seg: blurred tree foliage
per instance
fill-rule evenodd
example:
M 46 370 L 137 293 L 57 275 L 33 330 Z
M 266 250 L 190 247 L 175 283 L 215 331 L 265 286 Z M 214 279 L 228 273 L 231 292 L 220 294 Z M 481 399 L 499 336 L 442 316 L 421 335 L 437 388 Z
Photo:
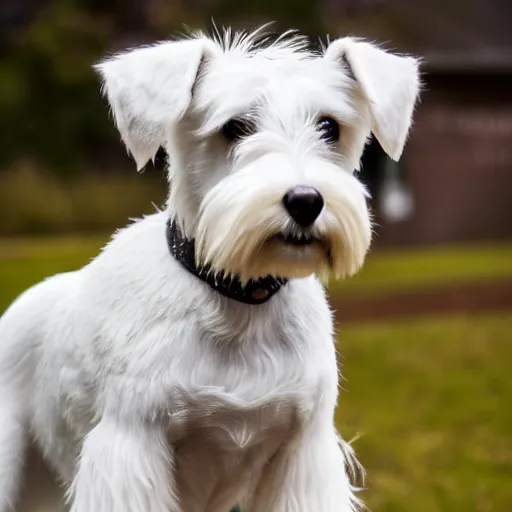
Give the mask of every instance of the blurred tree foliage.
M 107 47 L 109 26 L 108 20 L 97 16 L 80 0 L 62 0 L 49 4 L 32 22 L 13 33 L 7 42 L 5 54 L 0 63 L 0 118 L 6 123 L 1 141 L 0 166 L 5 166 L 21 158 L 30 158 L 54 169 L 72 168 L 77 159 L 87 159 L 88 155 L 108 144 L 112 136 L 105 121 L 105 108 L 98 93 L 98 83 L 90 66 Z
M 109 118 L 106 103 L 99 93 L 99 83 L 91 66 L 109 52 L 137 44 L 166 38 L 183 29 L 184 25 L 208 28 L 213 18 L 218 26 L 251 27 L 270 20 L 276 20 L 275 30 L 297 28 L 309 35 L 352 33 L 391 42 L 396 49 L 420 51 L 429 41 L 445 47 L 466 48 L 495 40 L 511 40 L 509 28 L 501 30 L 505 17 L 498 15 L 503 9 L 501 0 L 436 0 L 413 2 L 405 0 L 73 0 L 0 0 L 0 118 L 3 122 L 0 144 L 0 170 L 16 165 L 20 161 L 32 161 L 42 168 L 65 175 L 77 173 L 82 169 L 114 169 L 127 161 L 118 136 Z
M 252 25 L 270 22 L 275 22 L 274 30 L 284 31 L 290 28 L 297 29 L 313 37 L 317 37 L 322 34 L 321 12 L 324 2 L 309 0 L 262 0 L 242 3 L 238 0 L 220 0 L 211 2 L 211 16 L 216 20 L 224 20 L 229 19 L 231 24 L 235 26 L 245 28 L 249 19 Z
M 100 167 L 123 155 L 119 139 L 109 119 L 107 107 L 99 92 L 99 82 L 91 66 L 111 50 L 140 41 L 148 42 L 161 31 L 160 23 L 150 24 L 152 14 L 150 8 L 158 2 L 83 0 L 56 0 L 48 3 L 29 22 L 10 31 L 3 30 L 0 66 L 0 117 L 4 126 L 0 143 L 0 169 L 9 167 L 19 160 L 33 160 L 43 167 L 62 174 L 77 172 L 80 168 Z M 168 21 L 168 16 L 153 16 L 153 20 Z

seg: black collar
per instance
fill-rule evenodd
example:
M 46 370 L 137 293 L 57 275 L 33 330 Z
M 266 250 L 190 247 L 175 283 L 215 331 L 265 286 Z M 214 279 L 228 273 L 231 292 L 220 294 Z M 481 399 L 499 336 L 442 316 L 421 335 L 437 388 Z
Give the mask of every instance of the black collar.
M 215 290 L 225 296 L 232 299 L 243 303 L 256 305 L 265 303 L 274 295 L 287 283 L 287 279 L 270 276 L 256 280 L 251 280 L 243 287 L 238 277 L 226 276 L 222 273 L 215 276 L 207 267 L 197 268 L 195 261 L 195 243 L 193 239 L 186 238 L 181 232 L 175 221 L 168 221 L 166 234 L 168 246 L 171 254 L 191 273 L 206 283 Z

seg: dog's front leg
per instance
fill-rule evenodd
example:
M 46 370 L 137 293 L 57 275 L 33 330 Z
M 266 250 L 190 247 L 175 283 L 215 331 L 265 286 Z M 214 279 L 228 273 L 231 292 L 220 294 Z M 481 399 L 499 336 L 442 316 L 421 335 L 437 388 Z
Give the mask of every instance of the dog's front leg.
M 83 444 L 77 472 L 69 492 L 71 504 L 71 512 L 179 512 L 179 507 L 174 484 L 172 465 L 172 453 L 166 441 L 165 430 L 156 426 L 145 424 L 128 424 L 104 418 L 86 437 Z
M 291 444 L 283 448 L 272 460 L 257 489 L 254 500 L 248 512 L 352 512 L 358 510 L 359 502 L 354 495 L 348 472 L 354 469 L 350 464 L 357 464 L 349 446 L 340 440 L 332 422 L 323 425 L 318 422 L 310 426 Z

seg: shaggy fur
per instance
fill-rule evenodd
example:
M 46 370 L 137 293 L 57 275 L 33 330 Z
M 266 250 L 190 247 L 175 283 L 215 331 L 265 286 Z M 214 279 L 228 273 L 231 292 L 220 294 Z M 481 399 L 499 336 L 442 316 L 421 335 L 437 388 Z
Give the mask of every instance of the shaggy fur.
M 166 210 L 134 223 L 118 232 L 97 258 L 79 271 L 54 276 L 22 294 L 0 320 L 0 512 L 14 509 L 22 480 L 22 456 L 31 436 L 68 491 L 71 512 L 226 512 L 237 502 L 248 512 L 351 512 L 359 506 L 349 476 L 356 463 L 350 447 L 339 438 L 332 420 L 339 390 L 332 317 L 320 279 L 349 276 L 361 268 L 371 240 L 371 224 L 364 188 L 354 175 L 368 134 L 373 132 L 391 158 L 400 158 L 418 92 L 418 67 L 416 59 L 392 55 L 367 42 L 346 38 L 335 40 L 321 53 L 310 52 L 304 38 L 293 34 L 269 43 L 257 33 L 231 35 L 229 31 L 214 40 L 200 34 L 115 55 L 97 65 L 120 135 L 141 170 L 162 145 L 170 156 L 170 192 Z M 256 306 L 235 302 L 213 291 L 170 256 L 164 235 L 168 218 L 174 218 L 188 237 L 196 239 L 197 263 L 247 279 L 272 274 L 291 279 L 269 302 Z M 275 234 L 305 235 L 283 207 L 282 197 L 295 185 L 313 186 L 324 196 L 325 207 L 307 234 L 318 242 L 300 247 L 283 244 Z M 234 118 L 244 118 L 252 130 L 232 144 L 220 135 L 223 124 Z M 341 125 L 341 139 L 332 145 L 323 140 L 316 124 L 321 116 L 330 116 Z

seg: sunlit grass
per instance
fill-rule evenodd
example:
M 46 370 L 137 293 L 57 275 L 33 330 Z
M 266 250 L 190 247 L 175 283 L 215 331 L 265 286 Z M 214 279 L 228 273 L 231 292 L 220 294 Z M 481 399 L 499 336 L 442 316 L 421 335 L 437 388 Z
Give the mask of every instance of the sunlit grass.
M 50 238 L 8 239 L 0 239 L 0 314 L 13 299 L 28 287 L 47 277 L 57 273 L 74 270 L 83 266 L 95 255 L 108 239 L 109 236 L 93 236 Z
M 492 245 L 488 244 L 420 250 L 382 251 L 370 254 L 362 271 L 355 276 L 342 282 L 332 283 L 331 287 L 332 293 L 354 295 L 371 295 L 402 290 L 424 289 L 454 282 L 471 282 L 495 279 L 512 278 L 512 244 L 501 244 Z M 108 233 L 98 235 L 38 237 L 20 238 L 0 238 L 0 312 L 22 290 L 43 278 L 58 272 L 77 269 L 87 263 L 99 250 L 110 237 Z M 123 227 L 127 220 L 118 224 Z
M 369 255 L 363 268 L 357 275 L 344 281 L 332 283 L 331 289 L 338 293 L 349 294 L 376 294 L 382 292 L 434 287 L 451 283 L 471 282 L 507 278 L 512 278 L 512 243 L 502 243 L 500 244 L 478 244 L 433 248 L 398 250 L 382 250 Z

